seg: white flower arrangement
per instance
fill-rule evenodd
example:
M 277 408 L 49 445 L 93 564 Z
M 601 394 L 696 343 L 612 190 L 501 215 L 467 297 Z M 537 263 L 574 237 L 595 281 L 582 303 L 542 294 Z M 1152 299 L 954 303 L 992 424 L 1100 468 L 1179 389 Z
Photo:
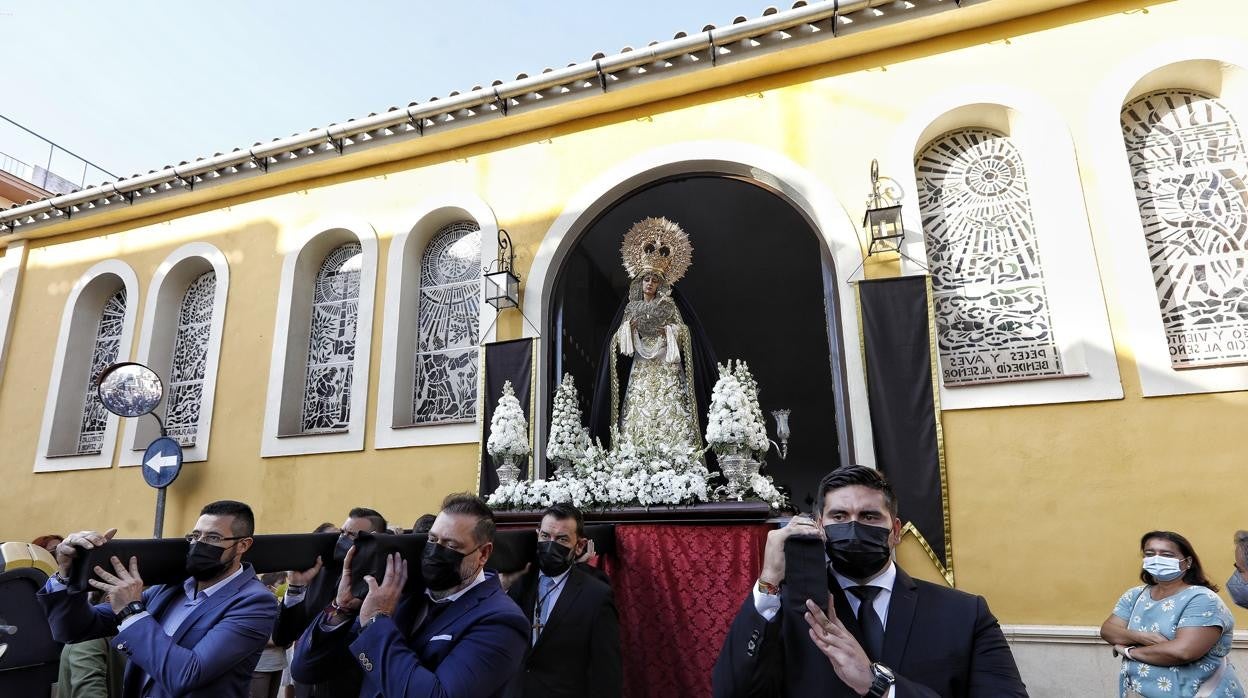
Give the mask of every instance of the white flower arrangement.
M 709 481 L 711 476 L 694 448 L 674 448 L 667 445 L 636 444 L 613 433 L 618 445 L 616 449 L 606 449 L 599 443 L 591 444 L 579 459 L 575 460 L 573 476 L 549 480 L 524 481 L 497 489 L 487 500 L 490 507 L 528 509 L 541 508 L 556 502 L 570 502 L 579 507 L 609 508 L 632 505 L 651 506 L 672 506 L 709 501 L 711 492 Z
M 487 451 L 491 456 L 498 457 L 512 456 L 517 457 L 527 456 L 530 451 L 528 437 L 528 427 L 526 418 L 512 387 L 510 380 L 504 382 L 502 394 L 491 419 L 490 434 L 487 443 Z
M 578 393 L 571 374 L 565 374 L 555 395 L 551 421 L 550 434 L 547 441 L 546 454 L 548 459 L 574 462 L 583 458 L 590 444 L 587 430 L 583 424 Z
M 744 361 L 730 361 L 727 365 L 719 364 L 719 378 L 714 386 L 708 413 L 708 424 L 705 436 L 707 442 L 718 455 L 748 452 L 758 460 L 764 456 L 770 445 L 761 408 L 758 402 L 758 386 Z

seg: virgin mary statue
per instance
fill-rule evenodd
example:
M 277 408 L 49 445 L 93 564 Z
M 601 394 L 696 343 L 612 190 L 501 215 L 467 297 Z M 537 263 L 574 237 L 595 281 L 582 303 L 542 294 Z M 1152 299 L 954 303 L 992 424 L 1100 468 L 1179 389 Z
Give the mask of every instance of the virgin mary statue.
M 608 443 L 611 425 L 617 427 L 621 437 L 643 448 L 658 446 L 701 448 L 705 420 L 699 408 L 707 403 L 714 375 L 715 360 L 695 315 L 672 286 L 686 273 L 692 261 L 692 247 L 686 233 L 675 223 L 664 218 L 647 218 L 633 225 L 625 235 L 621 249 L 624 266 L 630 278 L 628 299 L 612 323 L 613 330 L 601 356 L 590 420 L 590 433 Z

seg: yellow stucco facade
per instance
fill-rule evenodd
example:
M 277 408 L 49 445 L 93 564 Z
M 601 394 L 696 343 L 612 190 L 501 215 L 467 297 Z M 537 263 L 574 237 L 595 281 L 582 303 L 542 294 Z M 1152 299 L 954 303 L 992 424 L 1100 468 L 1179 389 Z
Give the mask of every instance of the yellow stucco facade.
M 229 497 L 251 502 L 264 532 L 305 531 L 324 520 L 338 520 L 351 505 L 368 504 L 407 526 L 447 492 L 474 488 L 477 444 L 374 449 L 389 244 L 419 218 L 418 201 L 465 191 L 485 202 L 516 244 L 518 270 L 524 280 L 552 225 L 586 183 L 637 155 L 693 141 L 744 143 L 788 159 L 833 194 L 849 228 L 861 219 L 869 164 L 876 157 L 887 175 L 907 166 L 914 146 L 899 142 L 908 127 L 925 119 L 920 107 L 975 85 L 1004 85 L 1050 107 L 1073 142 L 1083 198 L 1068 204 L 1085 208 L 1104 296 L 1085 299 L 1106 308 L 1122 399 L 950 410 L 943 414 L 957 586 L 987 596 L 1003 623 L 1097 625 L 1136 575 L 1138 534 L 1151 528 L 1175 529 L 1190 537 L 1219 584 L 1231 570 L 1231 532 L 1248 526 L 1242 503 L 1248 465 L 1242 446 L 1248 391 L 1144 397 L 1133 348 L 1125 338 L 1126 308 L 1137 303 L 1156 309 L 1155 298 L 1124 295 L 1116 265 L 1118 213 L 1106 204 L 1108 186 L 1129 174 L 1100 167 L 1105 150 L 1122 146 L 1100 138 L 1107 119 L 1112 134 L 1124 94 L 1105 96 L 1140 56 L 1177 42 L 1248 45 L 1248 8 L 1239 0 L 1062 3 L 996 0 L 924 21 L 913 38 L 885 29 L 844 39 L 848 45 L 766 55 L 728 78 L 708 70 L 571 105 L 554 116 L 471 127 L 387 154 L 376 151 L 342 172 L 343 163 L 316 164 L 131 209 L 61 222 L 30 232 L 0 385 L 1 480 L 0 539 L 29 539 L 42 533 L 115 526 L 126 536 L 146 536 L 150 529 L 154 496 L 133 467 L 32 473 L 62 310 L 75 280 L 101 259 L 123 259 L 139 278 L 140 309 L 159 266 L 169 253 L 188 242 L 211 242 L 229 260 L 230 278 L 208 461 L 188 464 L 169 493 L 166 534 L 182 533 L 205 501 Z M 364 449 L 356 452 L 261 458 L 261 438 L 282 262 L 297 232 L 335 215 L 361 218 L 376 230 L 379 246 Z M 938 578 L 918 546 L 908 540 L 900 554 L 903 566 L 920 577 Z M 498 320 L 499 340 L 522 335 L 522 319 L 512 310 Z M 890 272 L 871 263 L 871 276 Z

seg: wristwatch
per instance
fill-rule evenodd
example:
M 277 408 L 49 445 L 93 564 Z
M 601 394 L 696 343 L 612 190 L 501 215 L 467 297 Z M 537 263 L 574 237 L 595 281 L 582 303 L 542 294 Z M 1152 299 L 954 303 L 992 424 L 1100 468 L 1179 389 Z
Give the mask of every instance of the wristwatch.
M 873 676 L 873 682 L 865 695 L 868 698 L 882 698 L 895 683 L 895 676 L 891 669 L 878 662 L 871 664 L 871 669 Z
M 116 619 L 119 624 L 131 616 L 146 611 L 145 604 L 141 601 L 136 601 L 128 604 L 116 614 Z

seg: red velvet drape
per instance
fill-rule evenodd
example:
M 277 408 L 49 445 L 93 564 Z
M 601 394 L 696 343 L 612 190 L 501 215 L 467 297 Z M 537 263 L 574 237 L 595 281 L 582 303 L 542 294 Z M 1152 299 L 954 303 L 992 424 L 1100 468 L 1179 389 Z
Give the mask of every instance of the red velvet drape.
M 616 557 L 603 559 L 605 571 L 610 575 L 619 612 L 625 698 L 703 698 L 711 694 L 711 671 L 732 620 L 760 570 L 768 525 L 720 525 L 628 524 L 616 526 Z

